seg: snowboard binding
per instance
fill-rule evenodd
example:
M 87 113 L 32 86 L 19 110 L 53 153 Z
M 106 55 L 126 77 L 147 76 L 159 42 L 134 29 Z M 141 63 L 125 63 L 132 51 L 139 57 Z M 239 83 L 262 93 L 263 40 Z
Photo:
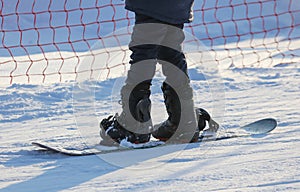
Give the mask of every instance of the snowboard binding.
M 202 135 L 207 135 L 205 136 L 216 134 L 219 128 L 219 124 L 211 118 L 210 114 L 205 110 L 202 108 L 197 108 L 196 110 L 196 114 L 198 122 L 198 128 L 200 133 L 202 130 Z M 208 124 L 208 128 L 206 128 L 207 122 Z

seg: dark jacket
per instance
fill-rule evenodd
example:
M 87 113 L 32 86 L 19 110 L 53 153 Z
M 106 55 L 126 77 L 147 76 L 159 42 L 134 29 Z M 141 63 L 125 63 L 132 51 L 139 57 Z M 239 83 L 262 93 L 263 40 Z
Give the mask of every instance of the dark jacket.
M 192 8 L 194 0 L 126 0 L 126 4 L 125 8 L 128 10 L 151 17 L 158 20 L 169 23 L 174 24 L 181 24 L 191 22 L 193 18 L 193 15 Z

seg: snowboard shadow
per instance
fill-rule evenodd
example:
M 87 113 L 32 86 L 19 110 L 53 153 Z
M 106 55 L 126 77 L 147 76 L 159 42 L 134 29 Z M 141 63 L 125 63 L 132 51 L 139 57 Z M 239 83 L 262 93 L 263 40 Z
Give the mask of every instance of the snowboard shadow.
M 167 160 L 174 159 L 184 150 L 187 149 L 199 147 L 199 145 L 191 144 L 186 145 L 183 144 L 179 145 L 169 145 L 162 147 L 158 147 L 146 149 L 132 150 L 107 154 L 87 156 L 71 157 L 60 154 L 54 154 L 38 151 L 20 151 L 13 154 L 8 154 L 13 157 L 2 164 L 7 168 L 14 168 L 17 170 L 22 170 L 25 172 L 32 172 L 33 175 L 36 175 L 21 182 L 12 184 L 1 189 L 1 191 L 24 191 L 24 189 L 34 192 L 35 191 L 57 191 L 70 189 L 97 178 L 97 187 L 101 188 L 102 183 L 105 184 L 105 181 L 101 182 L 103 176 L 114 174 L 118 174 L 118 171 L 124 169 L 127 171 L 145 170 L 159 167 L 168 162 Z M 17 176 L 18 178 L 22 176 Z
M 36 167 L 32 172 L 38 175 L 28 179 L 22 182 L 13 184 L 10 185 L 1 189 L 1 191 L 23 191 L 25 190 L 34 192 L 35 191 L 58 191 L 72 188 L 81 184 L 89 181 L 97 177 L 110 173 L 119 169 L 119 168 L 111 165 L 100 159 L 96 156 L 82 157 L 67 157 L 62 155 L 56 154 L 46 154 L 38 155 L 35 153 L 28 153 L 27 154 L 21 153 L 21 155 L 17 155 L 3 164 L 5 167 L 20 170 L 20 168 L 24 167 L 23 172 L 31 172 L 30 168 Z M 19 175 L 24 174 L 20 171 Z M 41 172 L 39 175 L 37 172 Z M 17 175 L 16 177 L 22 177 Z

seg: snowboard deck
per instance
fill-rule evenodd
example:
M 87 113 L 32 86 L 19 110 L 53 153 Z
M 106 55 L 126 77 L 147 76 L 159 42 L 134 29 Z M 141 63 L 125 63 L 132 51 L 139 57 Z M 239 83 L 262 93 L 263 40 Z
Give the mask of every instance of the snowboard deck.
M 133 150 L 151 148 L 161 146 L 170 145 L 174 145 L 170 143 L 166 143 L 159 141 L 150 141 L 144 144 L 133 144 L 122 146 L 106 147 L 102 150 L 100 145 L 92 148 L 82 149 L 70 148 L 66 148 L 57 146 L 53 146 L 45 142 L 32 142 L 33 145 L 39 147 L 41 151 L 46 151 L 52 153 L 56 153 L 69 156 L 86 156 L 91 155 L 104 154 L 129 150 Z M 234 138 L 245 137 L 250 137 L 256 135 L 266 134 L 274 130 L 277 126 L 277 121 L 272 118 L 265 118 L 267 119 L 262 119 L 248 124 L 239 128 L 245 133 L 236 133 L 234 132 L 229 135 L 216 137 L 209 137 L 200 135 L 198 142 L 207 142 L 225 140 Z

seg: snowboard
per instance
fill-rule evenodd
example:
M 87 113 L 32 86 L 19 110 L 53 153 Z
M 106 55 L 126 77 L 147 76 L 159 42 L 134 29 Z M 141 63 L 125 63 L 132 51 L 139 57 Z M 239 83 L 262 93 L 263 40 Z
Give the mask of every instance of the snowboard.
M 72 148 L 66 148 L 57 146 L 53 146 L 45 142 L 32 142 L 33 145 L 39 147 L 41 151 L 45 151 L 49 153 L 58 153 L 63 155 L 72 156 L 86 156 L 91 155 L 104 154 L 129 150 L 133 150 L 150 148 L 168 145 L 176 145 L 172 144 L 154 140 L 155 141 L 150 141 L 146 143 L 140 144 L 132 144 L 128 142 L 122 143 L 118 146 L 107 147 L 98 145 L 91 148 L 80 149 Z M 266 118 L 264 119 L 258 120 L 254 122 L 250 123 L 239 128 L 237 132 L 227 132 L 227 135 L 220 136 L 216 137 L 209 137 L 204 135 L 200 135 L 197 142 L 205 142 L 218 141 L 242 137 L 250 137 L 256 135 L 266 134 L 274 130 L 277 126 L 277 121 L 272 118 Z

